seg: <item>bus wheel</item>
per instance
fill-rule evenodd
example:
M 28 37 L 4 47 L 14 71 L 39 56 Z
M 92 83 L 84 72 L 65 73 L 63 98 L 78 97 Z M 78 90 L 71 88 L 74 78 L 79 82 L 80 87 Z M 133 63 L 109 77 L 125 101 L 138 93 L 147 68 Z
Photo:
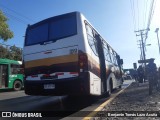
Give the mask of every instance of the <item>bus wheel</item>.
M 17 91 L 21 90 L 22 86 L 22 83 L 20 81 L 16 80 L 14 83 L 13 88 L 16 92 Z
M 109 88 L 109 89 L 107 93 L 107 96 L 110 96 L 112 91 L 112 83 L 110 81 Z

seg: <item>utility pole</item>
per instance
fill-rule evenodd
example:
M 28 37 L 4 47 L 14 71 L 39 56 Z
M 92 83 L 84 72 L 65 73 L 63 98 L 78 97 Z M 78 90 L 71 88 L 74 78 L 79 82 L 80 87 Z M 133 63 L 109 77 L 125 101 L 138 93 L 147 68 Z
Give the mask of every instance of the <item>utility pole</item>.
M 137 32 L 135 33 L 139 32 L 141 33 L 137 35 L 136 33 L 136 36 L 141 36 L 141 41 L 140 39 L 141 44 L 140 42 L 140 48 L 142 45 L 141 51 L 142 49 L 141 53 L 142 55 L 142 59 L 144 62 L 144 74 L 146 77 L 146 69 L 145 71 L 146 67 L 146 59 L 145 50 L 145 46 L 143 38 L 143 35 L 147 35 L 142 33 L 147 30 L 148 31 L 150 29 L 145 29 L 143 30 L 134 31 Z M 144 80 L 145 82 L 145 77 Z
M 144 47 L 145 47 L 143 39 L 143 34 L 141 30 L 141 40 L 142 44 L 141 42 L 142 46 L 143 58 L 144 62 L 146 59 L 145 51 Z M 146 68 L 146 61 L 144 64 L 144 68 Z
M 155 32 L 157 33 L 157 37 L 159 50 L 159 55 L 160 53 L 160 46 L 158 33 L 159 29 L 160 28 L 156 28 Z
M 144 60 L 143 59 L 142 47 L 141 40 L 138 40 L 139 44 L 136 44 L 140 46 L 137 48 L 140 48 L 140 60 Z
M 144 32 L 142 31 L 146 31 L 144 30 L 140 30 L 138 31 L 134 31 L 136 32 L 140 32 L 140 34 L 138 35 L 136 33 L 136 37 L 137 36 L 141 36 L 140 45 L 142 56 L 142 60 L 145 60 L 146 59 L 145 55 L 145 51 L 144 47 L 145 47 L 143 39 L 143 35 L 146 35 L 142 33 Z M 142 47 L 142 48 L 141 49 L 141 47 Z

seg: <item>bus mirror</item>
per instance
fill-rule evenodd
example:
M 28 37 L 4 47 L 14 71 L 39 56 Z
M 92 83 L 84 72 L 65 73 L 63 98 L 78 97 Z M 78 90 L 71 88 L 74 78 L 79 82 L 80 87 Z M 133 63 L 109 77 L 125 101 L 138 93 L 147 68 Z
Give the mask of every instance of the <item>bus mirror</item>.
M 116 56 L 118 61 L 120 61 L 120 56 L 118 55 Z
M 123 63 L 123 59 L 120 59 L 120 65 L 124 64 Z
M 121 65 L 121 60 L 119 55 L 115 56 L 117 57 L 118 65 Z

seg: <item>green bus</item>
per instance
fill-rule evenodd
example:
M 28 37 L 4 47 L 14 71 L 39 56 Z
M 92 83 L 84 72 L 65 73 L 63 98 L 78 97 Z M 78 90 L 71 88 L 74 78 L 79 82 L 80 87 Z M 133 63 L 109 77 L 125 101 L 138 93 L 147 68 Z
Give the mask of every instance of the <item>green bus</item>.
M 22 89 L 23 85 L 23 81 L 24 77 L 23 72 L 22 63 L 21 61 L 17 61 L 8 59 L 0 59 L 0 89 L 13 89 L 17 91 Z

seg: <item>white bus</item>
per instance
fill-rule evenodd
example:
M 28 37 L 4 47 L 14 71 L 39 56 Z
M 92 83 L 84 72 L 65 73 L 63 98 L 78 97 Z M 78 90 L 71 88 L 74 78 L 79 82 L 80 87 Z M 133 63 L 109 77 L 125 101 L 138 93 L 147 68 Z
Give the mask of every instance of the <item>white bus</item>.
M 24 59 L 25 77 L 24 83 L 25 89 L 25 93 L 29 95 L 91 95 L 98 96 L 107 93 L 110 95 L 112 90 L 122 85 L 122 75 L 121 68 L 123 61 L 119 56 L 105 40 L 101 36 L 92 26 L 88 21 L 81 13 L 77 12 L 73 12 L 49 18 L 32 25 L 29 25 L 26 31 L 26 35 L 25 40 L 23 54 Z

